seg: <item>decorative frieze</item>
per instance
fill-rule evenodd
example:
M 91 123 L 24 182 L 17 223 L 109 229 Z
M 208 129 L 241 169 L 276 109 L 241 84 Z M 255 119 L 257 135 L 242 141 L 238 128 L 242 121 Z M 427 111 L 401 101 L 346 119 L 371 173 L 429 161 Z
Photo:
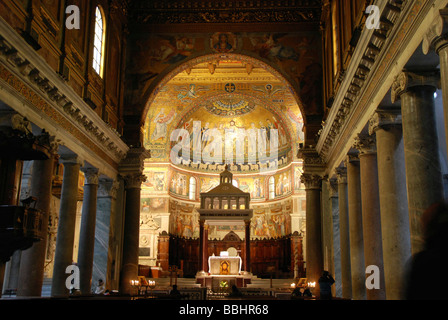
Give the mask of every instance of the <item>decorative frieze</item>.
M 322 129 L 318 132 L 319 142 L 317 148 L 321 156 L 325 158 L 332 148 L 341 132 L 344 130 L 346 122 L 352 113 L 360 95 L 366 86 L 366 82 L 378 59 L 382 54 L 384 45 L 389 35 L 394 28 L 403 11 L 403 7 L 406 3 L 389 0 L 385 5 L 380 20 L 380 29 L 370 32 L 367 30 L 363 31 L 370 39 L 358 43 L 365 43 L 365 49 L 352 58 L 352 64 L 357 64 L 350 68 L 354 72 L 346 73 L 343 82 L 335 96 L 333 107 L 326 123 L 322 123 Z
M 12 41 L 8 40 L 3 36 L 3 32 L 8 33 L 12 32 L 0 23 L 0 32 L 2 32 L 2 36 L 0 36 L 0 61 L 5 67 L 10 68 L 22 77 L 21 81 L 37 93 L 41 93 L 42 98 L 48 98 L 48 107 L 58 111 L 73 123 L 73 125 L 79 129 L 109 155 L 113 159 L 118 163 L 125 157 L 128 149 L 125 143 L 121 140 L 120 135 L 116 130 L 106 123 L 78 96 L 67 86 L 63 79 L 59 77 L 44 64 L 39 62 L 41 58 L 36 55 L 35 60 L 27 50 L 25 44 L 17 43 L 21 39 Z

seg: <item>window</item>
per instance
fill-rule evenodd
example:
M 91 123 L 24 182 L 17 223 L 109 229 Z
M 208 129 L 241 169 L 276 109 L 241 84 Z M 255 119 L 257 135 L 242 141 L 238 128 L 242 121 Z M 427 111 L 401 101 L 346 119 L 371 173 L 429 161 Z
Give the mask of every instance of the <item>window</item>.
M 95 22 L 94 37 L 93 58 L 92 65 L 94 70 L 103 78 L 104 53 L 105 39 L 104 41 L 105 29 L 105 24 L 102 13 L 100 7 L 97 6 L 95 12 Z
M 275 181 L 273 176 L 272 175 L 269 179 L 269 199 L 274 199 L 275 197 Z
M 196 192 L 196 181 L 194 177 L 190 177 L 189 188 L 189 199 L 191 200 L 195 200 Z

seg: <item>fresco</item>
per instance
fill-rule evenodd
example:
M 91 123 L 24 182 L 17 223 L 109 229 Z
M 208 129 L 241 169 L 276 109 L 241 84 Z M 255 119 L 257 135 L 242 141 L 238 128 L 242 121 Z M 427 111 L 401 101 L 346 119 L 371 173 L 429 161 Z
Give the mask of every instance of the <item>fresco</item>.
M 170 179 L 170 182 L 169 191 L 174 194 L 182 196 L 187 196 L 188 192 L 187 180 L 187 176 L 178 172 L 172 172 Z
M 140 211 L 143 213 L 164 213 L 168 212 L 168 198 L 163 198 L 157 197 L 159 198 L 141 198 L 141 207 Z
M 170 201 L 170 233 L 179 236 L 187 238 L 199 238 L 199 214 L 195 211 L 193 206 L 180 203 L 176 201 Z
M 153 167 L 145 165 L 143 173 L 147 178 L 142 184 L 142 194 L 166 193 L 168 189 L 167 184 L 167 177 L 168 167 Z
M 276 238 L 285 236 L 291 233 L 291 225 L 290 208 L 285 208 L 285 204 L 271 207 L 268 206 L 264 207 L 259 207 L 254 210 L 253 216 L 251 224 L 251 236 L 259 238 Z

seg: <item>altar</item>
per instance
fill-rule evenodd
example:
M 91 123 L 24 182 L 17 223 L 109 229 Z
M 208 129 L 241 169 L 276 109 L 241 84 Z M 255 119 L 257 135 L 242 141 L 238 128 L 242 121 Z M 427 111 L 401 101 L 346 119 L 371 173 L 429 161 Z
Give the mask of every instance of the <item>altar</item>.
M 220 184 L 208 192 L 200 194 L 201 202 L 200 208 L 196 210 L 199 212 L 199 271 L 196 276 L 196 282 L 215 291 L 229 290 L 234 284 L 238 287 L 244 287 L 251 282 L 252 275 L 250 272 L 250 224 L 253 213 L 253 210 L 249 208 L 250 197 L 250 193 L 243 192 L 232 184 L 233 176 L 226 165 L 225 169 L 220 175 Z M 242 224 L 245 229 L 245 244 L 241 254 L 243 258 L 235 251 L 221 251 L 218 257 L 213 254 L 210 257 L 208 242 L 208 228 L 213 225 L 218 226 L 227 224 Z
M 241 272 L 242 260 L 240 256 L 229 256 L 223 253 L 219 256 L 210 256 L 208 260 L 209 270 L 210 275 L 239 275 Z

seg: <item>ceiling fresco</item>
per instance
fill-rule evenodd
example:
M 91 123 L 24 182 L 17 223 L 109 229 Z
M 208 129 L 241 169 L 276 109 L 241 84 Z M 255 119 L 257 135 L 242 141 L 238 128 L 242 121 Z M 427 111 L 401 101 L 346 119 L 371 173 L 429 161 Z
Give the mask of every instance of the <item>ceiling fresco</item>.
M 133 45 L 129 55 L 128 68 L 128 85 L 127 106 L 140 106 L 144 104 L 149 109 L 161 90 L 166 90 L 165 85 L 175 70 L 181 66 L 188 65 L 182 68 L 182 76 L 175 75 L 180 79 L 187 79 L 192 77 L 191 69 L 208 71 L 208 75 L 202 73 L 204 88 L 194 81 L 182 81 L 183 90 L 178 89 L 177 97 L 184 101 L 190 98 L 194 99 L 202 91 L 207 90 L 207 86 L 215 85 L 215 81 L 210 76 L 226 64 L 225 72 L 221 71 L 220 85 L 232 84 L 228 79 L 232 78 L 234 82 L 240 82 L 248 79 L 241 73 L 246 72 L 255 77 L 261 76 L 258 65 L 263 64 L 272 68 L 270 74 L 265 73 L 266 79 L 257 83 L 257 88 L 252 88 L 268 96 L 272 96 L 282 90 L 293 91 L 300 102 L 300 112 L 307 115 L 322 115 L 322 71 L 319 33 L 304 31 L 292 33 L 241 32 L 237 33 L 226 32 L 179 34 L 141 34 L 137 32 L 130 35 Z M 232 67 L 229 55 L 239 55 L 243 57 L 240 61 L 246 60 L 243 66 L 237 64 Z M 203 58 L 214 54 L 217 60 Z M 125 110 L 130 113 L 136 111 L 139 107 Z M 282 76 L 283 82 L 277 81 Z

